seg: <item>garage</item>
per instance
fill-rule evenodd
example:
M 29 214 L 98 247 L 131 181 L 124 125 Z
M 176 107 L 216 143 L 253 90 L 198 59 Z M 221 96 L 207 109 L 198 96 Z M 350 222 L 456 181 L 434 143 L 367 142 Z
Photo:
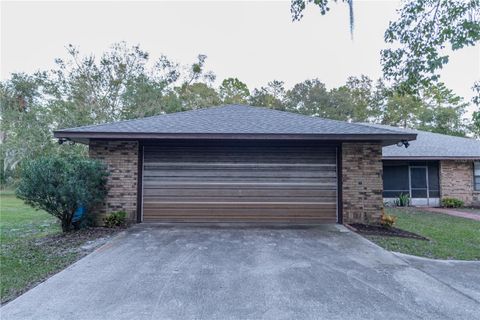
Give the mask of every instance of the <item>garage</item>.
M 337 179 L 336 146 L 312 142 L 266 141 L 184 141 L 167 142 L 143 145 L 143 222 L 259 222 L 298 223 L 330 223 L 337 221 Z
M 413 133 L 327 119 L 253 106 L 237 105 L 225 105 L 102 124 L 57 130 L 54 135 L 61 143 L 72 142 L 88 145 L 90 157 L 104 163 L 108 171 L 107 196 L 91 212 L 97 224 L 102 224 L 105 217 L 113 212 L 124 211 L 129 222 L 246 222 L 303 224 L 320 223 L 374 223 L 380 221 L 383 205 L 383 182 L 382 147 L 390 145 L 405 146 L 417 136 Z

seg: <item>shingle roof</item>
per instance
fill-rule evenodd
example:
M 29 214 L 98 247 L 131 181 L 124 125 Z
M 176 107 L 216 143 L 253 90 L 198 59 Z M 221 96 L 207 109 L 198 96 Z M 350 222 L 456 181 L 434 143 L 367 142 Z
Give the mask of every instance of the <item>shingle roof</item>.
M 370 127 L 383 128 L 400 132 L 413 133 L 417 134 L 417 139 L 411 142 L 408 148 L 393 146 L 389 146 L 383 147 L 383 158 L 386 159 L 480 159 L 480 140 L 469 138 L 459 137 L 435 133 L 417 130 L 401 128 L 383 125 L 362 124 Z
M 370 136 L 376 139 L 380 136 L 388 136 L 394 140 L 403 139 L 414 139 L 416 135 L 383 128 L 379 128 L 303 115 L 264 108 L 240 105 L 228 105 L 168 114 L 132 120 L 96 125 L 65 129 L 55 131 L 55 137 L 60 138 L 82 137 L 87 138 L 102 134 L 106 136 L 121 135 L 152 135 L 152 137 L 159 137 L 166 134 L 173 135 L 187 135 L 191 134 L 202 135 L 241 135 L 245 134 L 254 135 L 305 135 L 350 136 L 355 135 Z

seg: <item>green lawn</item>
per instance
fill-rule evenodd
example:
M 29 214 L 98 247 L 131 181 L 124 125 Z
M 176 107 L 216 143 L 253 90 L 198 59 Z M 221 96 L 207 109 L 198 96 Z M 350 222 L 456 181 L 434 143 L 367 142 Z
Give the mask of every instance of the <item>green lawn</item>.
M 424 212 L 417 208 L 387 208 L 386 213 L 397 215 L 398 219 L 395 227 L 418 234 L 430 239 L 430 241 L 426 241 L 391 237 L 368 236 L 368 238 L 383 247 L 389 250 L 430 258 L 468 260 L 480 260 L 480 221 L 476 221 L 468 219 L 433 213 Z
M 108 235 L 112 230 L 87 229 L 63 235 L 57 219 L 43 211 L 37 211 L 26 205 L 21 200 L 17 199 L 12 191 L 0 191 L 0 293 L 1 302 L 5 302 L 17 296 L 32 286 L 64 268 L 88 252 L 80 247 L 87 241 Z

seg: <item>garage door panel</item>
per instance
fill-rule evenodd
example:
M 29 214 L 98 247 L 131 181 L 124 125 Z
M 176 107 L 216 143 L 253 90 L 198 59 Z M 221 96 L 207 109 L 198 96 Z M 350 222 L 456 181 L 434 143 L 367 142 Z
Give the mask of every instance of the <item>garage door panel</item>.
M 336 199 L 337 187 L 336 152 L 334 147 L 313 147 L 309 145 L 294 145 L 289 144 L 270 146 L 246 146 L 240 147 L 234 143 L 220 146 L 207 143 L 201 146 L 144 146 L 143 193 L 143 221 L 185 221 L 206 222 L 210 221 L 267 222 L 332 222 L 336 220 Z
M 324 197 L 336 197 L 336 190 L 333 188 L 329 190 L 323 189 L 286 189 L 264 188 L 260 189 L 240 188 L 223 188 L 220 190 L 213 188 L 208 189 L 200 188 L 171 189 L 153 188 L 144 190 L 144 198 L 151 197 L 153 198 L 158 197 L 233 197 L 269 197 L 273 196 L 278 197 L 311 197 L 315 198 Z
M 262 196 L 206 196 L 200 195 L 202 196 L 188 196 L 188 200 L 192 202 L 208 202 L 206 203 L 215 202 L 257 202 L 272 201 L 282 203 L 289 203 L 294 202 L 299 200 L 299 197 L 291 196 L 272 196 L 268 195 Z M 184 202 L 185 196 L 145 196 L 143 200 L 149 203 L 155 201 L 163 203 L 164 202 Z M 300 201 L 307 202 L 316 202 L 314 201 L 324 202 L 335 203 L 336 197 L 335 195 L 331 196 L 326 196 L 308 197 L 302 196 Z

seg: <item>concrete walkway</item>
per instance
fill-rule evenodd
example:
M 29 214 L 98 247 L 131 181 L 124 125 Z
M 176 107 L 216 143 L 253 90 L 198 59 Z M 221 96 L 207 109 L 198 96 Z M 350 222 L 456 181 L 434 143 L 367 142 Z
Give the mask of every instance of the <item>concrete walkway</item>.
M 249 319 L 316 319 L 406 319 L 480 319 L 480 307 L 478 287 L 467 285 L 469 280 L 477 282 L 480 262 L 477 268 L 454 262 L 430 269 L 428 261 L 419 263 L 395 255 L 338 225 L 304 228 L 260 228 L 231 226 L 217 227 L 205 227 L 137 225 L 115 238 L 106 245 L 1 308 L 1 320 L 30 319 L 84 319 L 88 320 L 105 319 L 206 319 L 210 320 Z M 454 286 L 458 279 L 463 285 Z
M 435 213 L 440 213 L 449 215 L 459 217 L 480 221 L 480 214 L 471 213 L 463 211 L 452 209 L 446 208 L 428 207 L 424 207 L 426 208 L 421 208 L 422 210 Z

